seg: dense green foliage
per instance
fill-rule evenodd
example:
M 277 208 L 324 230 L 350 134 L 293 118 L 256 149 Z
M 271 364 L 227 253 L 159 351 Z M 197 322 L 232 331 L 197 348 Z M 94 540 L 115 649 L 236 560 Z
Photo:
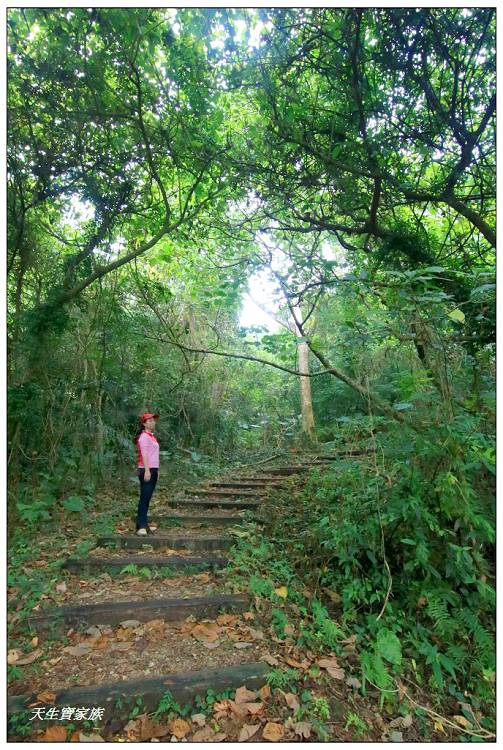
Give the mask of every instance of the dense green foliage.
M 371 428 L 370 453 L 365 459 L 344 459 L 322 474 L 314 470 L 300 493 L 280 492 L 260 518 L 271 544 L 261 545 L 254 535 L 242 540 L 236 558 L 244 573 L 252 567 L 256 572 L 250 582 L 251 592 L 277 601 L 274 588 L 287 584 L 291 601 L 302 605 L 306 620 L 303 642 L 342 652 L 343 639 L 354 634 L 364 677 L 384 691 L 394 691 L 393 678 L 407 670 L 417 682 L 440 692 L 468 690 L 476 699 L 490 702 L 494 681 L 495 661 L 493 615 L 494 608 L 495 506 L 488 479 L 495 471 L 494 447 L 481 431 L 478 419 L 466 418 L 435 429 L 442 436 L 442 448 L 430 433 L 408 443 L 398 439 L 386 420 L 365 426 Z M 324 606 L 331 609 L 330 620 Z
M 139 412 L 160 410 L 159 435 L 165 461 L 177 472 L 200 466 L 201 473 L 231 460 L 250 462 L 316 441 L 338 445 L 345 434 L 354 446 L 370 439 L 376 461 L 365 468 L 348 464 L 310 480 L 296 500 L 280 500 L 269 532 L 281 543 L 283 574 L 336 592 L 341 599 L 332 620 L 323 608 L 309 612 L 317 632 L 335 649 L 341 630 L 370 641 L 359 653 L 368 680 L 386 690 L 404 665 L 423 664 L 431 689 L 469 690 L 488 701 L 493 669 L 492 641 L 494 525 L 495 211 L 495 12 L 489 8 L 296 9 L 18 8 L 8 12 L 8 459 L 10 528 L 21 536 L 66 514 L 85 514 L 100 487 L 112 477 L 125 487 L 134 464 L 132 440 Z M 259 300 L 276 318 L 276 328 L 244 323 L 240 316 L 246 292 L 262 274 L 271 281 L 271 300 Z M 302 350 L 309 364 L 312 409 L 298 385 Z M 271 585 L 257 577 L 252 584 L 267 596 Z M 271 549 L 256 547 L 270 565 Z M 317 429 L 305 429 L 309 409 Z

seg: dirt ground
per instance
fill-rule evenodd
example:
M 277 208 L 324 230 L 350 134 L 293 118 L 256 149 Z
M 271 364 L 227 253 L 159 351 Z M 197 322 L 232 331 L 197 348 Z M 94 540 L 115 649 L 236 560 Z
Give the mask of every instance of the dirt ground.
M 61 640 L 46 647 L 40 661 L 23 668 L 23 676 L 10 684 L 10 694 L 38 694 L 44 691 L 56 692 L 69 687 L 93 685 L 97 683 L 139 679 L 146 677 L 180 673 L 233 665 L 260 660 L 262 652 L 267 650 L 262 641 L 260 632 L 252 630 L 236 615 L 220 615 L 215 620 L 198 623 L 190 619 L 180 623 L 173 623 L 158 619 L 143 623 L 129 619 L 119 626 L 92 625 L 84 634 L 71 629 L 67 631 L 66 644 Z

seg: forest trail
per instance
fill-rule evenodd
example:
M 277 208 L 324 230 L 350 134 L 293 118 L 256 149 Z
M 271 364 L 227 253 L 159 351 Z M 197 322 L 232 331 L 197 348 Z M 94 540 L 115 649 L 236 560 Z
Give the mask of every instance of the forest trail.
M 157 508 L 170 506 L 168 512 L 156 512 L 151 522 L 156 531 L 144 539 L 133 534 L 131 523 L 122 523 L 119 533 L 96 537 L 92 555 L 67 558 L 63 566 L 75 578 L 75 595 L 65 607 L 44 610 L 30 616 L 25 624 L 38 645 L 44 638 L 52 641 L 50 650 L 60 654 L 63 640 L 65 657 L 46 655 L 46 671 L 30 680 L 30 693 L 15 694 L 23 684 L 14 685 L 7 703 L 10 717 L 29 711 L 36 715 L 33 727 L 62 734 L 61 718 L 69 707 L 103 709 L 96 731 L 108 734 L 122 728 L 129 718 L 155 711 L 169 690 L 169 701 L 188 705 L 198 698 L 239 689 L 250 698 L 250 691 L 262 689 L 263 698 L 270 693 L 265 680 L 273 662 L 264 634 L 256 629 L 249 594 L 221 592 L 216 572 L 228 564 L 227 554 L 235 539 L 229 531 L 239 532 L 239 526 L 259 504 L 266 503 L 269 489 L 280 487 L 284 480 L 326 463 L 330 458 L 313 457 L 309 462 L 281 464 L 250 474 L 214 479 L 175 498 L 167 496 L 166 490 L 159 486 L 155 504 Z M 158 588 L 159 593 L 174 592 L 176 597 L 158 596 L 138 599 L 134 592 L 128 598 L 126 589 L 118 599 L 110 573 L 160 570 L 169 576 Z M 187 739 L 222 739 L 210 726 L 187 725 Z M 109 590 L 96 592 L 96 602 L 88 603 L 97 576 L 108 573 Z M 146 728 L 129 721 L 129 738 L 145 738 L 152 729 L 152 721 Z M 240 727 L 246 712 L 236 717 Z M 264 704 L 255 702 L 256 714 Z M 165 722 L 164 735 L 171 734 Z
M 494 740 L 496 728 L 496 9 L 492 7 L 115 7 L 8 7 L 6 15 L 7 156 L 6 207 L 7 588 L 9 730 L 14 740 L 95 741 L 415 741 Z M 138 501 L 134 437 L 151 414 L 161 457 L 161 476 L 151 508 L 157 534 L 137 539 L 132 517 Z M 328 470 L 321 452 L 341 453 Z
M 284 459 L 262 469 L 205 480 L 204 485 L 171 492 L 160 484 L 154 497 L 150 522 L 156 532 L 144 538 L 135 536 L 131 497 L 115 502 L 114 533 L 96 533 L 85 551 L 65 557 L 59 583 L 53 578 L 53 587 L 64 594 L 64 607 L 48 607 L 50 597 L 43 595 L 27 616 L 14 615 L 12 638 L 23 650 L 9 650 L 9 664 L 24 666 L 10 684 L 8 707 L 11 740 L 56 741 L 345 741 L 420 741 L 425 738 L 448 742 L 457 735 L 437 721 L 433 729 L 412 716 L 408 703 L 383 710 L 378 690 L 361 691 L 354 636 L 338 638 L 341 654 L 303 643 L 303 614 L 291 599 L 290 584 L 277 586 L 271 599 L 251 586 L 256 571 L 235 543 L 253 531 L 255 543 L 275 544 L 263 533 L 264 513 L 277 514 L 278 502 L 289 504 L 295 499 L 310 471 L 333 463 L 364 465 L 370 458 L 368 449 L 348 448 L 339 454 Z M 31 568 L 47 564 L 42 560 L 30 561 Z M 415 704 L 436 718 L 429 708 Z M 29 641 L 31 652 L 23 653 Z

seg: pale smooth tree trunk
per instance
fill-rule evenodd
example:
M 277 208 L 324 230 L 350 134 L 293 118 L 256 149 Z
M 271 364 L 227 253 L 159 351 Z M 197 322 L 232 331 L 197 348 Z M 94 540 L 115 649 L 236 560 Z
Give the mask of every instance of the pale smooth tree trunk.
M 302 421 L 302 430 L 308 437 L 311 441 L 315 441 L 315 422 L 312 402 L 311 383 L 309 375 L 309 350 L 306 341 L 298 341 L 297 346 L 299 369 L 300 373 L 306 373 L 307 377 L 302 375 L 299 377 L 300 385 L 300 394 Z

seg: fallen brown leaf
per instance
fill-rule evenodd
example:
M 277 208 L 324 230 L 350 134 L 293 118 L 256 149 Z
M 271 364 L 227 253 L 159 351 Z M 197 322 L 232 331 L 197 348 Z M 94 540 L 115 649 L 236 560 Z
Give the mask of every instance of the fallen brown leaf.
M 159 633 L 159 634 L 163 633 L 165 628 L 165 622 L 161 619 L 154 619 L 154 620 L 144 623 L 143 626 L 147 632 L 152 633 Z
M 259 702 L 249 702 L 240 704 L 240 708 L 246 709 L 246 713 L 254 716 L 262 713 L 264 708 L 264 704 Z
M 102 650 L 108 647 L 110 642 L 108 636 L 106 635 L 101 635 L 93 644 L 93 648 L 97 650 Z
M 250 611 L 246 611 L 248 612 L 244 612 L 242 616 L 245 621 L 250 621 L 255 619 L 255 615 Z
M 262 701 L 267 701 L 270 696 L 271 691 L 269 685 L 264 685 L 259 689 L 258 694 L 259 696 Z
M 7 661 L 9 665 L 13 665 L 17 663 L 17 662 L 22 656 L 22 651 L 18 649 L 13 649 L 8 651 L 7 657 Z
M 256 725 L 243 725 L 240 732 L 238 739 L 239 742 L 244 742 L 248 741 L 252 737 L 253 737 L 260 728 L 260 724 Z
M 469 729 L 473 727 L 473 724 L 465 717 L 461 715 L 454 715 L 452 718 L 461 726 Z
M 325 669 L 328 673 L 331 676 L 335 679 L 341 680 L 344 679 L 345 674 L 344 670 L 340 667 L 338 661 L 335 657 L 325 658 L 317 661 L 318 667 Z
M 295 694 L 291 693 L 285 693 L 284 696 L 286 704 L 287 702 L 288 707 L 292 709 L 294 712 L 298 710 L 300 706 L 300 704 L 298 698 Z
M 267 722 L 264 728 L 263 733 L 263 738 L 269 741 L 279 741 L 284 735 L 284 728 L 281 724 L 273 722 Z
M 38 739 L 39 741 L 44 742 L 65 742 L 66 740 L 67 731 L 65 727 L 56 725 L 47 728 L 45 732 Z
M 243 685 L 236 690 L 235 695 L 235 701 L 237 704 L 249 702 L 253 701 L 257 698 L 257 693 L 248 689 Z
M 253 647 L 253 643 L 249 642 L 241 641 L 239 641 L 234 644 L 234 648 L 239 649 L 244 649 L 248 648 Z
M 286 664 L 294 668 L 304 668 L 302 663 L 299 661 L 291 657 L 287 656 L 285 656 L 283 660 Z M 308 665 L 310 664 L 307 661 Z
M 91 636 L 98 637 L 101 635 L 101 628 L 95 625 L 93 625 L 88 628 L 85 631 L 86 634 Z
M 223 733 L 215 733 L 210 727 L 206 726 L 194 733 L 192 738 L 192 742 L 219 742 L 225 739 L 226 735 Z
M 17 659 L 14 663 L 16 665 L 22 666 L 31 664 L 35 661 L 41 656 L 43 652 L 40 648 L 30 653 Z
M 38 700 L 42 702 L 43 703 L 50 704 L 54 702 L 56 698 L 56 694 L 52 692 L 48 691 L 44 691 L 36 696 Z
M 31 646 L 35 647 L 38 646 L 38 640 L 39 642 L 38 636 L 34 636 L 31 640 L 30 642 Z
M 339 663 L 336 657 L 331 657 L 327 658 L 323 658 L 318 660 L 317 663 L 320 668 L 324 668 L 326 669 L 330 667 L 333 668 L 339 668 Z
M 204 572 L 199 574 L 194 575 L 195 579 L 202 582 L 206 582 L 206 583 L 210 581 L 210 575 L 208 572 Z
M 276 666 L 279 664 L 279 660 L 275 657 L 268 653 L 261 655 L 261 660 L 264 661 L 271 666 Z
M 239 619 L 239 615 L 225 614 L 220 614 L 216 619 L 217 624 L 223 626 L 228 626 L 235 625 Z
M 136 635 L 134 628 L 122 628 L 117 631 L 116 636 L 117 640 L 122 641 L 131 640 Z M 153 632 L 150 629 L 149 632 Z
M 357 678 L 353 677 L 348 677 L 346 680 L 346 685 L 355 689 L 359 689 L 361 687 L 361 683 Z
M 193 627 L 191 631 L 191 635 L 197 640 L 204 643 L 210 643 L 216 641 L 218 637 L 220 630 L 219 626 L 214 623 L 201 623 Z
M 206 723 L 206 718 L 205 714 L 201 713 L 199 714 L 195 714 L 191 716 L 191 721 L 195 724 L 200 727 L 204 726 Z
M 329 667 L 325 669 L 329 675 L 335 679 L 339 680 L 343 680 L 345 676 L 345 672 L 344 669 L 340 668 L 333 668 Z
M 348 638 L 342 641 L 344 648 L 343 652 L 345 656 L 349 656 L 353 655 L 356 651 L 356 635 L 353 635 Z
M 214 642 L 201 642 L 201 645 L 205 647 L 206 649 L 211 650 L 218 648 L 221 644 L 221 642 L 222 641 L 218 640 Z
M 169 723 L 169 731 L 175 736 L 180 739 L 186 736 L 190 730 L 190 725 L 185 719 L 177 718 Z
M 239 717 L 244 717 L 246 712 L 238 706 L 239 705 L 229 699 L 224 699 L 224 700 L 215 702 L 213 706 L 214 717 L 218 720 L 222 718 L 227 717 L 232 712 L 236 713 Z
M 137 725 L 136 729 L 139 731 L 140 735 L 139 737 L 140 741 L 150 740 L 154 737 L 163 737 L 170 732 L 167 724 L 155 721 L 145 714 L 143 714 L 137 718 Z
M 250 635 L 253 640 L 264 640 L 264 634 L 262 630 L 249 627 L 248 630 L 249 635 Z
M 407 714 L 406 716 L 400 717 L 390 722 L 389 726 L 393 728 L 399 728 L 406 729 L 413 725 L 413 719 L 411 714 Z
M 63 648 L 62 650 L 67 653 L 71 654 L 73 656 L 82 656 L 90 653 L 91 649 L 91 646 L 83 644 L 81 644 L 74 646 L 68 646 Z
M 143 715 L 134 720 L 130 720 L 123 728 L 126 733 L 129 740 L 139 739 L 139 734 L 141 726 L 141 719 L 146 715 Z
M 294 725 L 294 730 L 297 735 L 304 739 L 309 739 L 311 733 L 312 725 L 308 722 L 299 722 Z
M 128 628 L 135 628 L 139 626 L 141 624 L 140 621 L 133 619 L 129 619 L 131 620 L 125 620 L 120 622 L 119 625 L 123 628 L 127 629 Z M 154 620 L 150 622 L 158 622 Z
M 120 651 L 125 652 L 130 650 L 133 644 L 125 642 L 121 642 L 123 643 L 112 643 L 110 646 L 110 650 L 113 651 Z
M 192 620 L 187 620 L 182 623 L 182 624 L 178 626 L 178 630 L 182 633 L 190 633 L 194 628 L 194 621 Z

